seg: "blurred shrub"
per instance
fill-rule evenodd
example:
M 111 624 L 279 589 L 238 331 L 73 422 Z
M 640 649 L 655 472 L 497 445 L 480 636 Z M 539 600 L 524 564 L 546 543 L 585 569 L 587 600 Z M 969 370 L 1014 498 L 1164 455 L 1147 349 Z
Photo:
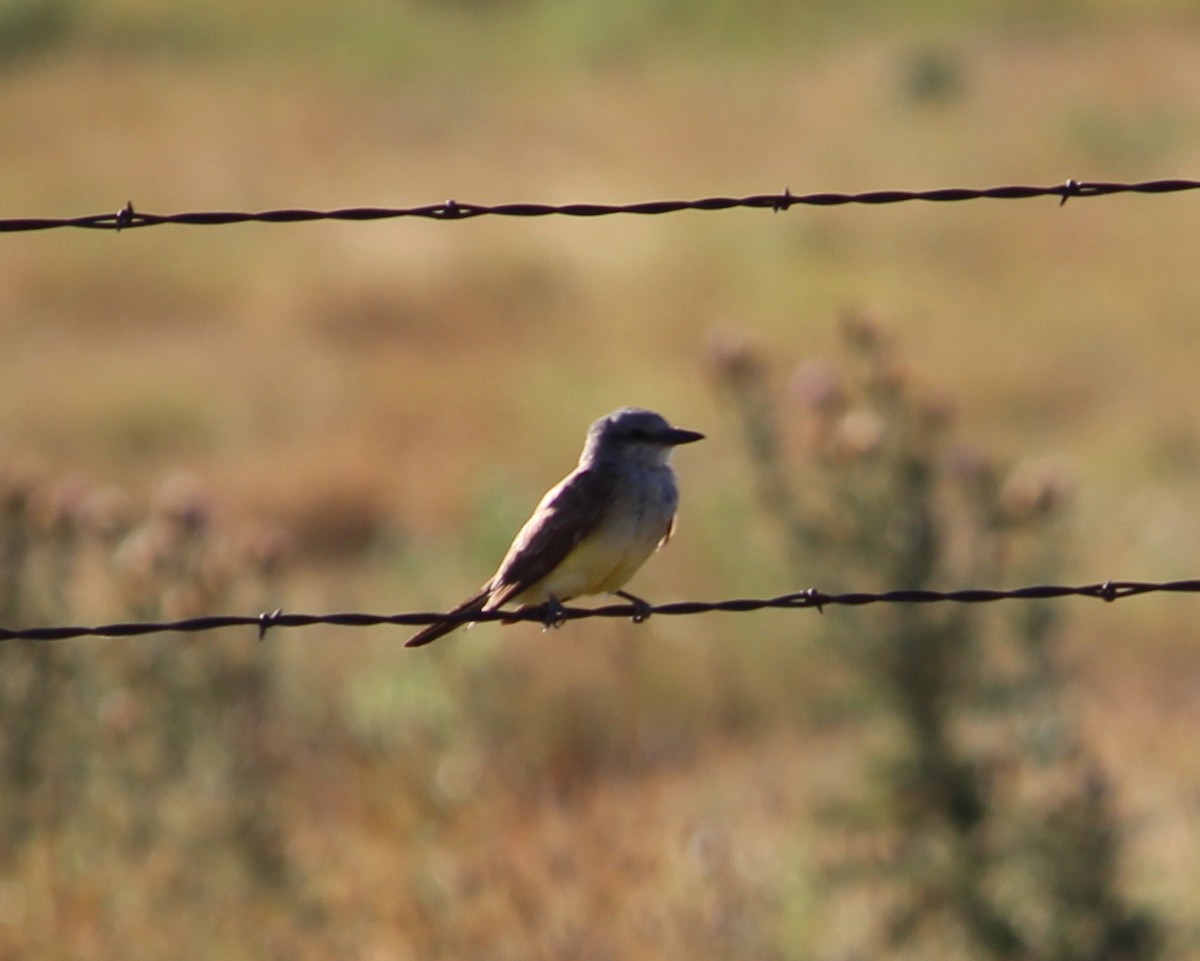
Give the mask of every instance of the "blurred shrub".
M 0 67 L 50 49 L 60 44 L 69 37 L 79 21 L 80 5 L 76 0 L 3 0 L 0 4 Z
M 935 104 L 949 102 L 961 96 L 965 86 L 964 65 L 961 57 L 951 50 L 931 47 L 923 47 L 909 53 L 901 64 L 900 86 L 905 99 L 915 103 Z
M 1120 890 L 1120 833 L 1106 779 L 1086 750 L 1062 704 L 1055 646 L 1059 607 L 1035 603 L 985 611 L 978 605 L 892 605 L 860 611 L 840 610 L 826 619 L 832 644 L 869 696 L 885 753 L 875 761 L 871 796 L 829 805 L 826 859 L 829 874 L 869 899 L 878 922 L 865 957 L 891 952 L 1002 958 L 1051 958 L 1063 961 L 1155 957 L 1162 927 L 1151 913 L 1132 908 Z M 1061 554 L 1069 483 L 1052 464 L 1022 464 L 1008 470 L 979 447 L 954 441 L 949 404 L 917 393 L 892 340 L 872 318 L 855 313 L 842 323 L 845 363 L 807 362 L 795 369 L 785 395 L 771 389 L 766 361 L 748 348 L 724 346 L 715 351 L 720 382 L 741 423 L 763 506 L 782 534 L 798 577 L 825 590 L 975 586 L 1051 578 Z
M 0 643 L 0 773 L 7 787 L 0 798 L 0 845 L 11 869 L 29 843 L 55 837 L 64 878 L 81 864 L 139 862 L 161 848 L 162 839 L 196 849 L 188 859 L 171 859 L 179 884 L 209 851 L 233 848 L 254 880 L 275 886 L 285 879 L 285 863 L 267 788 L 277 767 L 271 749 L 273 675 L 269 647 L 224 643 L 213 637 L 186 641 L 152 636 L 148 638 Z M 216 522 L 212 503 L 196 480 L 180 474 L 161 484 L 148 510 L 139 510 L 120 491 L 94 488 L 76 478 L 54 483 L 11 467 L 0 467 L 0 624 L 16 626 L 118 618 L 154 619 L 192 616 L 263 600 L 285 547 L 279 532 L 249 525 L 226 529 Z M 232 845 L 207 845 L 214 833 Z

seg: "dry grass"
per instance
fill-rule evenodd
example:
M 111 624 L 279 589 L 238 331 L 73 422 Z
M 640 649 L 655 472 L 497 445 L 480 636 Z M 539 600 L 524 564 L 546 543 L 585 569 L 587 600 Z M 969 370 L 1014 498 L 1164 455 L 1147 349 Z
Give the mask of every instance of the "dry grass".
M 834 316 L 848 304 L 877 303 L 889 314 L 921 379 L 955 399 L 960 429 L 1014 456 L 1055 455 L 1072 463 L 1080 493 L 1069 579 L 1192 576 L 1200 528 L 1190 507 L 1200 455 L 1194 399 L 1195 199 L 1178 198 L 828 210 L 618 219 L 137 230 L 114 235 L 52 233 L 1 238 L 0 450 L 55 477 L 80 474 L 143 499 L 175 468 L 198 472 L 230 527 L 249 517 L 279 518 L 293 531 L 294 566 L 263 607 L 407 609 L 448 604 L 482 580 L 536 496 L 572 464 L 584 424 L 621 403 L 651 405 L 712 438 L 678 457 L 686 492 L 680 536 L 635 582 L 654 599 L 788 590 L 777 539 L 754 513 L 733 429 L 704 375 L 706 345 L 715 331 L 748 337 L 788 363 L 830 350 Z M 830 900 L 819 879 L 817 807 L 858 778 L 863 736 L 842 678 L 814 653 L 815 626 L 802 615 L 585 625 L 540 637 L 531 628 L 478 629 L 416 656 L 390 636 L 321 632 L 273 637 L 269 814 L 289 869 L 286 884 L 264 883 L 233 836 L 248 796 L 213 784 L 221 742 L 200 731 L 188 772 L 159 796 L 162 832 L 136 852 L 105 842 L 105 825 L 140 797 L 114 788 L 0 862 L 0 957 L 800 957 L 849 951 L 872 906 Z M 873 33 L 856 21 L 793 54 L 766 43 L 695 61 L 647 54 L 500 62 L 388 65 L 386 51 L 309 62 L 300 23 L 277 59 L 263 39 L 221 56 L 135 42 L 115 27 L 151 14 L 124 2 L 48 54 L 6 64 L 0 91 L 1 208 L 6 215 L 74 214 L 133 203 L 150 210 L 475 200 L 613 201 L 664 196 L 1186 175 L 1200 168 L 1200 43 L 1186 11 L 1088 17 L 1071 25 L 979 19 Z M 1070 633 L 1076 700 L 1131 818 L 1134 888 L 1194 927 L 1196 700 L 1186 688 L 1197 667 L 1187 598 L 1079 610 Z M 945 99 L 918 97 L 929 61 L 955 80 Z M 167 658 L 193 663 L 195 649 L 163 638 Z M 62 659 L 84 657 L 86 645 L 62 644 Z M 115 734 L 99 758 L 125 757 Z

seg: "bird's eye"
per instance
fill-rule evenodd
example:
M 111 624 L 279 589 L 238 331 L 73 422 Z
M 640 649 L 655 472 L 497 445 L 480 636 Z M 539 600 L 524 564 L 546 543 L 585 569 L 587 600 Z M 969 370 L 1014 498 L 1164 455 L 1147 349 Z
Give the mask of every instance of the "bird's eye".
M 630 432 L 631 439 L 639 441 L 647 440 L 648 436 L 647 431 L 643 428 L 639 427 L 635 427 Z

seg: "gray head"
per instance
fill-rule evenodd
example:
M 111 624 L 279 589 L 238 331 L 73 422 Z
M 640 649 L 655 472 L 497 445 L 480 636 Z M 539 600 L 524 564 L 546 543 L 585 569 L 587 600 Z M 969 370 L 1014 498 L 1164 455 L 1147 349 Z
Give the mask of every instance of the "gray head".
M 665 464 L 673 447 L 703 439 L 704 435 L 694 431 L 673 427 L 659 413 L 635 407 L 625 407 L 595 421 L 589 429 L 581 461 L 591 461 L 617 459 L 654 465 Z

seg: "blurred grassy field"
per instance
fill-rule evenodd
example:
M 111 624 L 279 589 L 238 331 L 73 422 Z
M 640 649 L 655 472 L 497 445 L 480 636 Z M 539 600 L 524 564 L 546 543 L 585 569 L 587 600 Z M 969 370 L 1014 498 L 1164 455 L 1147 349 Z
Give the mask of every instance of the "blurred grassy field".
M 1049 458 L 1068 466 L 1078 489 L 1066 581 L 1195 576 L 1200 411 L 1195 402 L 1196 198 L 1173 197 L 740 212 L 647 218 L 498 220 L 29 233 L 0 237 L 0 456 L 48 483 L 75 475 L 144 503 L 178 470 L 196 475 L 221 526 L 278 522 L 291 545 L 288 567 L 251 602 L 287 610 L 444 608 L 485 578 L 538 495 L 573 464 L 587 422 L 621 404 L 648 405 L 711 439 L 677 456 L 685 493 L 679 536 L 630 586 L 654 600 L 770 594 L 793 589 L 777 535 L 757 512 L 734 421 L 711 384 L 712 341 L 744 338 L 777 359 L 774 376 L 833 349 L 838 312 L 868 304 L 890 318 L 914 378 L 953 402 L 959 432 L 1010 459 Z M 274 2 L 185 4 L 0 1 L 0 215 L 68 216 L 133 205 L 148 212 L 471 201 L 610 202 L 709 195 L 1195 176 L 1200 167 L 1200 19 L 1188 2 L 936 3 L 689 4 Z M 249 638 L 226 641 L 230 658 L 268 657 L 279 706 L 259 736 L 272 773 L 270 814 L 292 881 L 266 891 L 236 854 L 229 812 L 208 798 L 204 753 L 161 803 L 159 836 L 134 855 L 105 844 L 105 816 L 58 825 L 0 864 L 0 957 L 830 957 L 849 947 L 873 906 L 826 902 L 813 855 L 825 840 L 812 811 L 859 775 L 862 730 L 824 714 L 840 683 L 806 616 L 767 614 L 622 624 L 585 621 L 544 637 L 531 627 L 481 628 L 415 654 L 389 632 L 277 632 L 258 656 Z M 1069 608 L 1070 695 L 1130 817 L 1132 887 L 1189 932 L 1200 922 L 1190 887 L 1200 865 L 1194 602 L 1183 596 Z M 111 784 L 94 807 L 136 810 L 140 795 Z M 152 641 L 186 666 L 200 642 Z M 63 613 L 84 621 L 109 613 L 104 597 Z M 63 663 L 89 646 L 62 643 Z

